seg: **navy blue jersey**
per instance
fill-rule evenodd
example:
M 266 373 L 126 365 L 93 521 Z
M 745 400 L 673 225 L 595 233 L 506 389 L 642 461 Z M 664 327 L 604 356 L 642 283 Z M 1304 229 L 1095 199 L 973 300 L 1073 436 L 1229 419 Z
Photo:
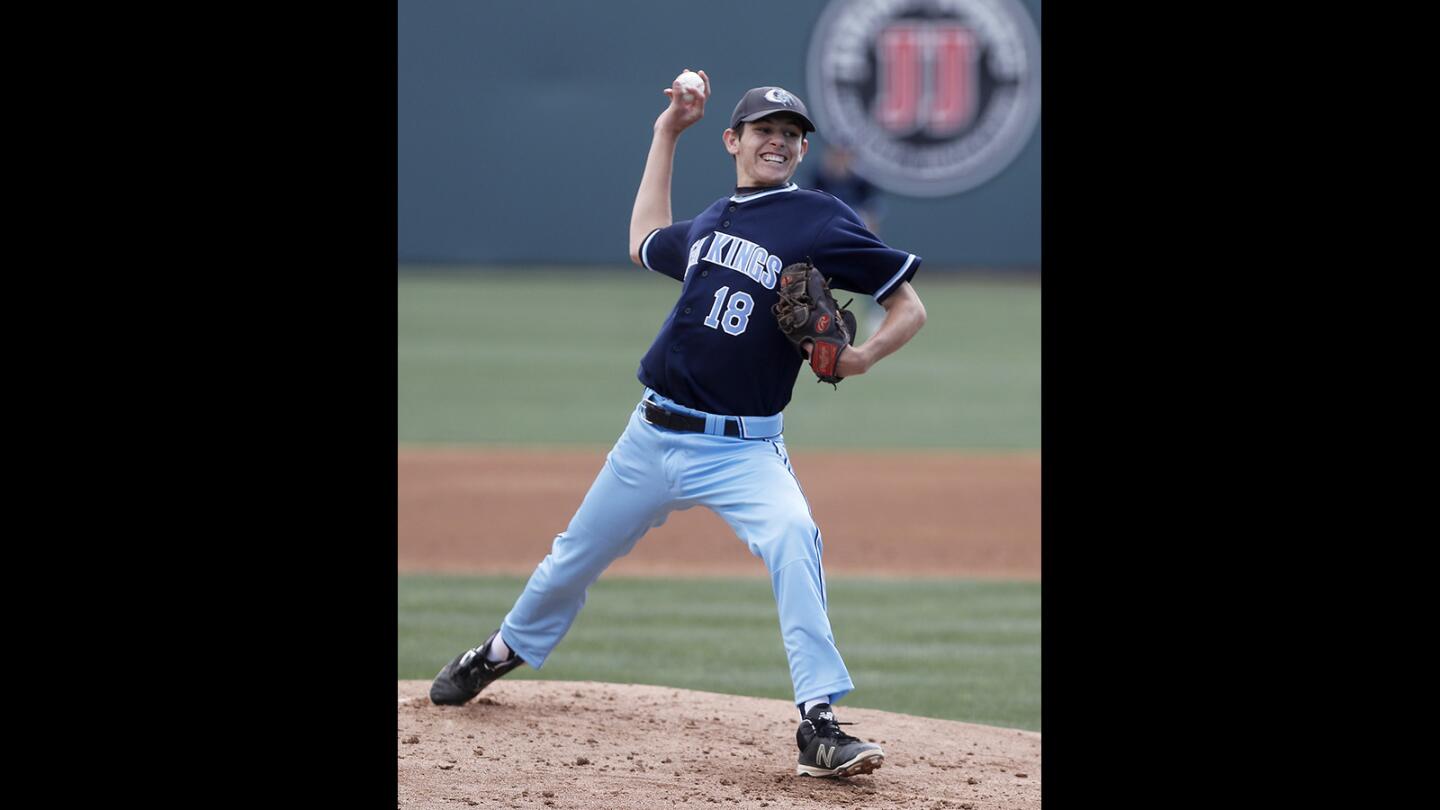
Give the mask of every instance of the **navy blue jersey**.
M 853 210 L 833 195 L 789 185 L 719 199 L 698 216 L 652 232 L 643 242 L 639 253 L 646 268 L 683 282 L 680 297 L 641 363 L 637 376 L 644 385 L 688 407 L 720 415 L 763 416 L 781 412 L 790 400 L 803 359 L 779 329 L 770 308 L 778 301 L 777 282 L 782 267 L 808 259 L 831 281 L 831 288 L 871 295 L 882 303 L 900 284 L 913 278 L 922 260 L 919 256 L 890 248 L 867 230 Z

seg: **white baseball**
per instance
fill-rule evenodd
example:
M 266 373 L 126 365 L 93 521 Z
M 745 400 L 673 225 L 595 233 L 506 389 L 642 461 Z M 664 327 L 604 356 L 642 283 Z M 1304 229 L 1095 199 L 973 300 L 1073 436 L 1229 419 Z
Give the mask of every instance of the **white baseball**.
M 704 88 L 704 81 L 697 73 L 687 70 L 681 73 L 676 80 L 682 89 L 682 100 L 687 102 L 692 100 L 694 94 L 703 94 Z

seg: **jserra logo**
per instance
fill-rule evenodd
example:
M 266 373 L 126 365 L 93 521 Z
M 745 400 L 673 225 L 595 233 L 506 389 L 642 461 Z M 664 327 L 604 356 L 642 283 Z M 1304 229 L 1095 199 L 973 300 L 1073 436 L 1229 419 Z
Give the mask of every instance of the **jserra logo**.
M 794 102 L 794 98 L 785 90 L 778 88 L 772 88 L 765 93 L 765 98 L 770 101 L 791 106 Z
M 1028 142 L 1039 115 L 1040 44 L 1032 20 L 1019 0 L 831 0 L 819 19 L 812 37 L 807 68 L 808 98 L 821 132 L 828 138 L 850 145 L 855 153 L 854 172 L 895 193 L 925 197 L 959 193 L 983 183 L 1004 169 Z

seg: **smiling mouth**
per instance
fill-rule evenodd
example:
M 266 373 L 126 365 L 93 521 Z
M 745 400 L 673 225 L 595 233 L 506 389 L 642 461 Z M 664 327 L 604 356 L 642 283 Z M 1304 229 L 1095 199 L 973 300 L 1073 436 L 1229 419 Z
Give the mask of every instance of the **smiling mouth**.
M 779 165 L 782 165 L 788 162 L 788 158 L 772 153 L 768 153 L 760 156 L 762 161 Z

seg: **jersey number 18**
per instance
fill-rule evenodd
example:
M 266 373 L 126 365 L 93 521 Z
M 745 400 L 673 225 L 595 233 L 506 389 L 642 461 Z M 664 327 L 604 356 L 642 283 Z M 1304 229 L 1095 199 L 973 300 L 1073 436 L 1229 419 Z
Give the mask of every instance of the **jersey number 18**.
M 748 321 L 754 306 L 753 297 L 744 291 L 736 291 L 722 315 L 721 311 L 726 297 L 730 291 L 729 286 L 721 286 L 714 295 L 714 305 L 704 321 L 705 325 L 713 329 L 722 327 L 726 333 L 735 336 L 742 334 L 748 326 Z

